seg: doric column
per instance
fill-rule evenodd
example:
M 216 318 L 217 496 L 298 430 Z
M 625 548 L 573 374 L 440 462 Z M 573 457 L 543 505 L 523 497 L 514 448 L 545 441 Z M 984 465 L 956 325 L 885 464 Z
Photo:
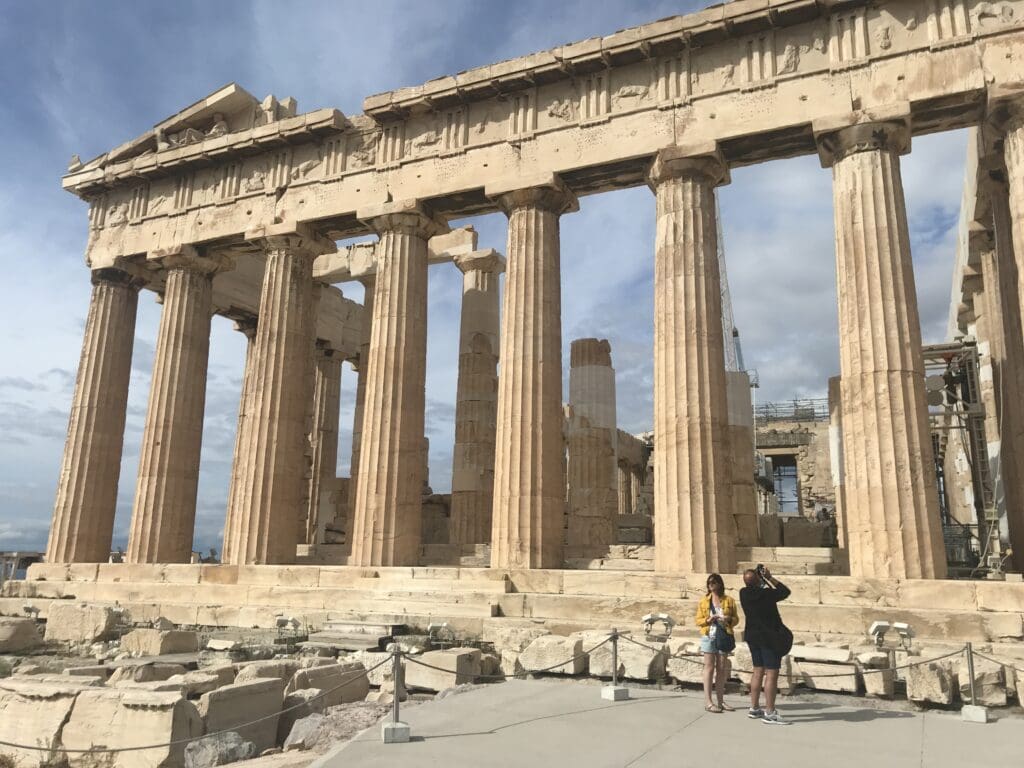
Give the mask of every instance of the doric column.
M 201 256 L 191 247 L 185 246 L 168 253 L 152 253 L 151 259 L 160 261 L 167 273 L 145 426 L 140 451 L 138 476 L 126 560 L 130 563 L 188 563 L 191 559 L 196 508 L 205 400 L 212 304 L 212 277 L 219 263 Z
M 617 428 L 616 423 L 615 378 L 608 341 L 589 338 L 572 341 L 570 349 L 570 397 L 571 415 L 568 434 L 568 478 L 567 543 L 570 547 L 605 547 L 617 542 L 617 526 L 615 520 L 618 504 Z
M 353 367 L 357 374 L 356 393 L 353 418 L 348 495 L 348 507 L 350 515 L 346 530 L 346 551 L 351 549 L 352 537 L 351 512 L 355 507 L 358 484 L 358 476 L 363 426 L 363 418 L 366 390 L 366 373 L 368 364 L 374 302 L 375 279 L 372 275 L 361 278 L 364 289 L 362 338 L 359 346 L 358 359 L 352 362 Z
M 843 428 L 841 398 L 841 377 L 835 376 L 828 379 L 828 396 L 830 423 L 829 428 L 829 443 L 830 471 L 833 483 L 835 502 L 835 515 L 837 531 L 837 541 L 839 548 L 846 548 L 848 539 L 845 512 L 845 496 L 843 475 L 844 469 L 843 444 Z
M 254 350 L 257 322 L 255 316 L 235 320 L 234 328 L 246 337 L 246 349 L 240 397 L 232 467 L 221 557 L 221 561 L 225 563 L 235 562 L 233 549 L 234 543 L 228 532 L 235 530 L 241 506 L 244 502 L 246 495 L 241 487 L 243 460 L 243 447 L 248 445 L 248 429 L 251 424 L 251 416 L 247 410 L 251 404 L 251 395 L 254 376 L 253 369 L 255 358 Z
M 115 269 L 101 269 L 92 273 L 93 287 L 86 324 L 46 556 L 47 563 L 106 562 L 110 553 L 121 461 L 138 298 L 140 283 L 127 274 Z
M 620 462 L 617 466 L 618 474 L 618 514 L 632 514 L 634 510 L 633 505 L 633 490 L 632 488 L 633 476 L 632 468 L 625 464 Z
M 579 208 L 574 195 L 553 175 L 525 189 L 494 188 L 487 189 L 509 218 L 506 279 L 502 317 L 494 489 L 491 566 L 503 568 L 559 568 L 562 564 L 566 493 L 562 401 L 560 250 L 559 215 Z
M 418 563 L 421 539 L 425 389 L 427 302 L 427 239 L 444 230 L 444 225 L 413 201 L 402 201 L 359 212 L 359 217 L 379 233 L 372 325 L 367 364 L 356 500 L 353 511 L 351 564 L 366 566 L 414 565 Z
M 459 368 L 456 401 L 451 510 L 451 543 L 465 545 L 483 544 L 490 541 L 493 498 L 498 377 L 497 372 L 499 336 L 499 279 L 505 263 L 503 258 L 492 249 L 455 257 L 455 264 L 463 272 L 463 281 L 459 349 Z
M 651 168 L 650 183 L 656 195 L 654 457 L 655 567 L 657 571 L 728 572 L 733 568 L 734 548 L 728 462 L 726 382 L 722 331 L 721 286 L 717 248 L 717 221 L 714 188 L 728 179 L 728 171 L 714 145 L 690 148 L 674 147 L 660 152 Z
M 246 238 L 267 253 L 261 292 L 258 324 L 253 351 L 253 386 L 248 395 L 246 441 L 239 447 L 240 465 L 235 492 L 240 494 L 239 514 L 232 520 L 231 562 L 237 564 L 280 564 L 294 562 L 300 538 L 300 522 L 306 490 L 305 463 L 306 410 L 312 395 L 311 351 L 315 324 L 312 272 L 314 256 L 332 250 L 335 246 L 304 227 L 293 223 L 272 225 L 246 234 Z
M 743 371 L 726 371 L 728 415 L 728 439 L 730 455 L 729 476 L 733 522 L 735 527 L 737 545 L 748 547 L 758 545 L 758 530 L 755 476 L 755 437 L 749 375 Z
M 323 481 L 332 481 L 337 473 L 338 428 L 340 411 L 341 357 L 327 342 L 318 339 L 314 353 L 314 379 L 312 405 L 312 421 L 309 439 L 312 458 L 308 484 L 304 539 L 306 543 L 312 545 L 318 543 L 318 530 L 321 522 L 320 517 L 321 492 Z
M 882 578 L 943 578 L 946 568 L 926 399 L 920 328 L 899 159 L 909 144 L 908 131 L 902 121 L 867 123 L 817 131 L 823 164 L 832 166 L 836 241 L 845 494 L 844 498 L 851 576 Z

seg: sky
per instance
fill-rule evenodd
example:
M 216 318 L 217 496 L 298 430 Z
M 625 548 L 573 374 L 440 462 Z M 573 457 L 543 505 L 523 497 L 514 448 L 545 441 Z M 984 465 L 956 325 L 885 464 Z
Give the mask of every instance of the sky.
M 149 130 L 154 124 L 231 81 L 257 96 L 294 96 L 301 112 L 329 106 L 355 116 L 365 96 L 700 8 L 703 3 L 644 0 L 522 0 L 512 3 L 479 0 L 287 2 L 72 2 L 30 3 L 0 0 L 0 309 L 0 550 L 45 548 L 91 286 L 83 257 L 87 235 L 86 205 L 59 187 L 72 153 L 87 160 Z M 719 196 L 732 305 L 747 367 L 759 371 L 758 402 L 825 396 L 828 377 L 839 373 L 831 176 L 813 156 L 736 169 Z M 591 336 L 609 339 L 616 373 L 619 427 L 638 433 L 652 425 L 654 198 L 646 187 L 581 198 L 581 211 L 562 217 L 562 317 L 566 372 L 570 340 Z M 917 138 L 902 164 L 924 341 L 944 340 L 966 138 L 962 131 Z M 244 354 L 244 341 L 227 319 L 213 318 L 195 545 L 197 549 L 220 548 Z M 431 485 L 437 493 L 450 490 L 461 276 L 451 264 L 430 268 L 427 409 Z M 140 297 L 114 545 L 126 543 L 159 316 L 153 293 Z M 355 375 L 347 365 L 343 373 L 338 474 L 348 475 Z M 452 222 L 476 226 L 482 246 L 505 251 L 506 221 L 501 214 Z M 363 300 L 359 284 L 339 285 L 348 298 Z

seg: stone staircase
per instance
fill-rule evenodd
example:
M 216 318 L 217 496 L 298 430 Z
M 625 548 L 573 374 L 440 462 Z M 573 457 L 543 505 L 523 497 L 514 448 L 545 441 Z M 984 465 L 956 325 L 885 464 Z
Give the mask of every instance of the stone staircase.
M 738 574 L 749 568 L 755 568 L 757 564 L 763 564 L 769 568 L 773 574 L 784 575 L 842 575 L 847 570 L 838 548 L 818 547 L 738 547 L 736 553 Z

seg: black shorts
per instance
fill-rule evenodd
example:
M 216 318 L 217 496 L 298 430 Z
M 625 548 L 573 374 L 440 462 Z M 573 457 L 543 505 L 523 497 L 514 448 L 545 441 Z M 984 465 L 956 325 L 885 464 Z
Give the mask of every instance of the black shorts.
M 758 646 L 748 643 L 748 647 L 752 658 L 752 666 L 773 670 L 779 670 L 781 666 L 781 658 L 776 652 L 769 648 Z

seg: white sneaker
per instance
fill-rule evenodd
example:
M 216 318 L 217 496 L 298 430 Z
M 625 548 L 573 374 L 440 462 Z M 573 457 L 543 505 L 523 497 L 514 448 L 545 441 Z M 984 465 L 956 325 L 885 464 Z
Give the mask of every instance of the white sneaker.
M 791 723 L 782 719 L 776 709 L 771 711 L 765 711 L 762 717 L 762 722 L 769 724 L 789 725 Z
M 765 713 L 762 708 L 749 708 L 748 711 L 748 717 L 752 719 L 762 719 Z

